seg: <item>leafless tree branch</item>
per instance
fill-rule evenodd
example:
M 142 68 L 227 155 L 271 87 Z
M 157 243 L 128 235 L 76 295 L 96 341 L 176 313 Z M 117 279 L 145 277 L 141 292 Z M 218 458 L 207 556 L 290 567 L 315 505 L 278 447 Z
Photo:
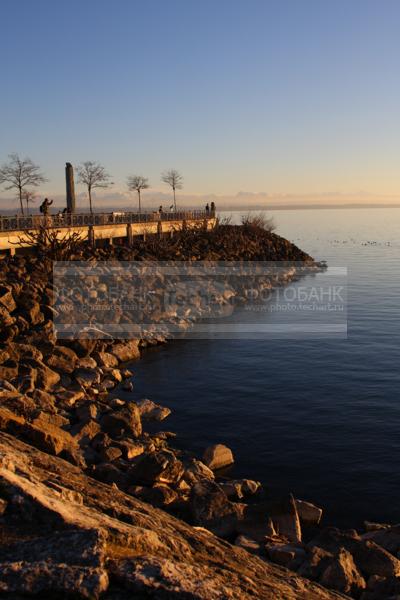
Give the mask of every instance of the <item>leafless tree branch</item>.
M 43 174 L 40 171 L 40 167 L 34 163 L 30 158 L 21 159 L 18 154 L 14 153 L 9 155 L 9 162 L 2 165 L 0 169 L 0 184 L 5 184 L 5 190 L 16 190 L 20 204 L 21 213 L 24 215 L 24 207 L 23 205 L 24 195 L 34 193 L 28 191 L 26 187 L 37 187 L 41 184 L 47 181 Z
M 132 175 L 127 178 L 128 189 L 131 191 L 137 191 L 138 196 L 139 214 L 141 211 L 141 190 L 149 188 L 148 178 L 140 175 Z
M 78 178 L 78 182 L 86 186 L 88 190 L 90 212 L 93 213 L 92 204 L 92 190 L 95 188 L 107 188 L 112 185 L 111 176 L 100 163 L 92 161 L 85 161 L 79 165 L 77 170 Z
M 173 192 L 174 200 L 174 208 L 176 212 L 176 189 L 183 189 L 183 176 L 175 169 L 169 169 L 161 174 L 161 180 L 172 188 Z

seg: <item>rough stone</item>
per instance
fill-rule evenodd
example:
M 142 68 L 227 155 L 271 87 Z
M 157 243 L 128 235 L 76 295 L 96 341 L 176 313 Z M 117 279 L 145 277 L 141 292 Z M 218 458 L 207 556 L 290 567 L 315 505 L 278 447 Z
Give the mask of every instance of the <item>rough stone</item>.
M 130 469 L 129 474 L 132 483 L 136 483 L 146 485 L 152 485 L 155 483 L 171 484 L 176 482 L 182 477 L 184 470 L 182 463 L 175 456 L 171 451 L 163 451 L 142 455 L 138 460 Z
M 327 587 L 348 594 L 357 594 L 366 588 L 366 583 L 355 565 L 352 555 L 342 547 L 338 553 L 323 572 L 320 578 L 320 582 Z
M 398 556 L 400 549 L 400 525 L 396 525 L 392 526 L 388 526 L 382 527 L 378 529 L 372 529 L 368 533 L 361 535 L 362 539 L 372 541 L 382 547 L 393 555 Z
M 94 358 L 99 366 L 107 368 L 113 368 L 118 366 L 118 361 L 117 357 L 110 353 L 106 352 L 99 352 L 94 354 Z
M 234 463 L 234 460 L 232 452 L 229 448 L 221 444 L 217 444 L 207 448 L 204 453 L 203 458 L 204 464 L 214 471 L 228 466 Z
M 305 551 L 300 547 L 288 544 L 268 544 L 266 547 L 267 555 L 272 561 L 276 563 L 285 566 L 289 566 L 295 559 L 299 560 L 304 559 L 305 555 Z
M 194 484 L 191 490 L 190 497 L 190 507 L 194 523 L 210 530 L 217 535 L 222 537 L 231 535 L 238 531 L 237 522 L 242 518 L 244 505 L 230 502 L 226 495 L 218 484 L 209 480 L 202 480 Z
M 0 366 L 0 378 L 3 379 L 7 380 L 11 380 L 15 379 L 18 375 L 18 363 L 17 363 L 13 360 L 9 359 L 2 364 Z M 1 314 L 0 317 L 1 319 Z
M 108 571 L 110 579 L 119 589 L 109 588 L 110 597 L 127 600 L 135 594 L 150 597 L 186 597 L 190 594 L 198 600 L 253 600 L 258 597 L 267 600 L 335 600 L 343 597 L 266 562 L 203 531 L 198 530 L 139 500 L 85 476 L 79 469 L 58 458 L 46 454 L 4 433 L 0 433 L 0 476 L 2 491 L 9 499 L 7 513 L 24 532 L 27 526 L 31 528 L 31 534 L 43 539 L 37 547 L 37 557 L 41 556 L 41 548 L 55 553 L 51 561 L 39 566 L 34 552 L 29 551 L 30 569 L 20 568 L 21 560 L 14 560 L 19 566 L 9 571 L 6 566 L 0 575 L 6 595 L 25 595 L 34 591 L 38 597 L 86 595 L 93 598 L 106 591 L 107 581 L 103 571 Z M 112 543 L 101 544 L 99 561 L 104 559 L 104 567 L 94 567 L 86 565 L 97 552 L 97 542 L 87 545 L 78 537 L 75 544 L 60 536 L 62 531 L 81 530 L 85 537 L 88 530 L 102 530 Z M 57 485 L 77 491 L 83 495 L 85 503 L 81 504 L 60 497 L 59 492 L 48 485 L 50 480 L 56 481 Z M 79 578 L 64 575 L 69 568 L 79 570 Z M 79 580 L 79 591 L 75 585 L 64 585 L 64 581 Z M 95 569 L 97 574 L 92 581 L 86 569 Z M 66 560 L 58 553 L 68 552 L 71 557 Z M 35 573 L 43 577 L 38 585 Z M 54 544 L 49 542 L 49 535 L 53 536 Z M 64 570 L 58 571 L 59 564 L 64 565 Z M 16 580 L 18 588 L 11 587 Z
M 400 561 L 386 550 L 372 541 L 361 539 L 356 532 L 343 532 L 336 528 L 330 527 L 322 531 L 308 543 L 308 547 L 317 546 L 335 554 L 340 548 L 344 548 L 352 554 L 356 565 L 363 575 L 378 575 L 383 577 L 400 576 Z
M 55 346 L 52 354 L 47 360 L 47 365 L 51 368 L 61 372 L 70 374 L 74 371 L 78 358 L 76 354 L 72 349 L 62 346 Z
M 0 285 L 0 305 L 1 305 L 10 313 L 16 310 L 17 306 L 12 293 L 12 289 L 9 288 L 3 285 Z
M 205 479 L 214 480 L 215 478 L 213 471 L 207 467 L 204 463 L 196 459 L 192 459 L 189 465 L 185 470 L 184 477 L 187 482 L 191 484 L 195 483 L 200 480 Z
M 102 420 L 102 426 L 104 430 L 112 436 L 118 436 L 125 432 L 125 433 L 134 437 L 140 436 L 142 432 L 142 428 L 139 410 L 136 404 L 130 403 L 122 407 L 122 408 L 104 416 Z
M 158 507 L 163 507 L 168 505 L 172 503 L 177 499 L 178 495 L 173 489 L 168 486 L 164 484 L 156 484 L 151 487 L 142 487 L 139 493 L 134 495 L 151 504 Z
M 139 408 L 140 413 L 142 420 L 148 420 L 161 421 L 168 417 L 171 413 L 171 410 L 168 408 L 155 403 L 149 399 L 141 399 L 137 404 Z
M 100 594 L 108 589 L 108 573 L 103 569 L 84 567 L 70 566 L 62 564 L 53 564 L 46 561 L 31 562 L 19 561 L 17 562 L 0 562 L 0 593 L 5 594 L 27 594 L 42 598 L 49 597 L 49 594 L 67 594 L 89 599 L 99 598 Z
M 36 369 L 37 373 L 37 379 L 38 387 L 46 391 L 52 390 L 56 384 L 58 384 L 60 380 L 60 374 L 46 366 L 42 361 L 35 359 L 28 358 L 24 358 L 24 361 L 29 365 Z
M 139 344 L 139 340 L 131 340 L 121 343 L 114 344 L 111 349 L 111 353 L 119 362 L 123 363 L 140 358 Z
M 304 524 L 309 525 L 318 525 L 322 517 L 322 509 L 309 502 L 301 500 L 295 499 L 296 508 L 300 519 Z
M 126 440 L 116 441 L 115 443 L 121 450 L 125 459 L 127 460 L 131 460 L 143 454 L 145 449 L 143 444 L 139 442 L 132 441 Z

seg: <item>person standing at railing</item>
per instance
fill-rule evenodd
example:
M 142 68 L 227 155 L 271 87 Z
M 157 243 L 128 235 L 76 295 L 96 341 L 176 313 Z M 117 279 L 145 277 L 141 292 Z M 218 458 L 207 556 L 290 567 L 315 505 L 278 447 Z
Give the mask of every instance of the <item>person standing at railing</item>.
M 49 212 L 49 205 L 50 207 L 53 203 L 53 200 L 50 200 L 47 198 L 46 197 L 40 206 L 40 211 L 45 217 L 48 216 Z
M 210 209 L 212 218 L 213 217 L 215 217 L 216 207 L 214 201 L 212 201 L 211 204 Z
M 208 202 L 205 207 L 206 216 L 208 217 L 210 212 L 210 208 Z

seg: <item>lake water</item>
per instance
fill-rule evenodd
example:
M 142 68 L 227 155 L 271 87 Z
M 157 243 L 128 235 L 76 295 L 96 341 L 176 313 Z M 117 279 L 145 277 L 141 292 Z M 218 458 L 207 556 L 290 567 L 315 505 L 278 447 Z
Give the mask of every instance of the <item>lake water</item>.
M 148 397 L 171 408 L 173 413 L 163 427 L 178 433 L 178 444 L 200 455 L 207 445 L 220 442 L 232 448 L 237 461 L 231 475 L 259 479 L 273 492 L 292 491 L 296 497 L 313 501 L 325 508 L 326 519 L 344 525 L 359 524 L 363 519 L 393 522 L 400 522 L 400 344 L 399 307 L 400 273 L 399 209 L 329 209 L 329 210 L 272 211 L 277 227 L 276 232 L 292 241 L 316 258 L 327 260 L 330 266 L 348 267 L 348 337 L 340 340 L 326 335 L 316 339 L 299 335 L 292 339 L 187 340 L 145 353 L 143 359 L 134 366 L 135 398 Z M 260 323 L 275 322 L 277 315 L 260 312 Z

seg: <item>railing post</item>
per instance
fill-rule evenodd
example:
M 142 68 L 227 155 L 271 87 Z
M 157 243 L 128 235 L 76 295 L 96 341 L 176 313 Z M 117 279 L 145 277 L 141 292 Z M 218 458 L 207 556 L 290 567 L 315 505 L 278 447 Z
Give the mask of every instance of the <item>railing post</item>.
M 129 223 L 127 225 L 127 237 L 128 243 L 130 246 L 133 242 L 133 232 L 132 225 L 133 224 Z
M 88 228 L 88 239 L 90 246 L 94 248 L 95 246 L 95 233 L 94 228 L 91 224 Z

